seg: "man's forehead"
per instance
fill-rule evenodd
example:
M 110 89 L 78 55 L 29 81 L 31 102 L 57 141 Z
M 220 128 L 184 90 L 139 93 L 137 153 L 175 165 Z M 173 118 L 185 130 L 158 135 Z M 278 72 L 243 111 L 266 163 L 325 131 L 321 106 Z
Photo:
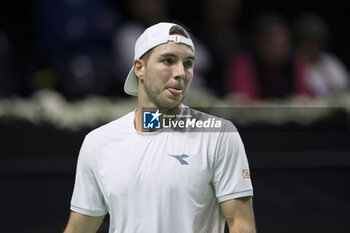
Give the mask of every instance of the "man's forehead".
M 185 44 L 172 42 L 172 41 L 167 42 L 169 43 L 163 44 L 162 44 L 154 48 L 154 53 L 159 54 L 157 55 L 162 55 L 171 53 L 171 54 L 184 56 L 193 57 L 194 59 L 194 52 L 191 47 Z

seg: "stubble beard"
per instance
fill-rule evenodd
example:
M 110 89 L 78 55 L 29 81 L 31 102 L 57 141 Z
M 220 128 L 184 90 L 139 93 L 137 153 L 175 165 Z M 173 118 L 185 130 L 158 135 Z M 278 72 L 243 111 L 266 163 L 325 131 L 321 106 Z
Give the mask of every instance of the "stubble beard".
M 157 108 L 163 112 L 170 112 L 176 109 L 182 102 L 184 98 L 184 95 L 182 98 L 178 103 L 171 104 L 161 99 L 161 96 L 165 90 L 162 89 L 159 91 L 152 90 L 152 83 L 146 82 L 147 78 L 146 76 L 144 83 L 144 89 L 149 101 L 153 103 L 155 106 Z

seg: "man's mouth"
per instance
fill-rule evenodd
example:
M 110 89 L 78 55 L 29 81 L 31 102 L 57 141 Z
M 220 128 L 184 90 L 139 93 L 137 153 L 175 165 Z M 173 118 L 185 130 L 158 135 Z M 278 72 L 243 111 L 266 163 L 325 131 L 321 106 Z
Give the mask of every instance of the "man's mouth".
M 184 92 L 180 89 L 174 88 L 170 88 L 169 86 L 168 90 L 174 95 L 180 95 Z

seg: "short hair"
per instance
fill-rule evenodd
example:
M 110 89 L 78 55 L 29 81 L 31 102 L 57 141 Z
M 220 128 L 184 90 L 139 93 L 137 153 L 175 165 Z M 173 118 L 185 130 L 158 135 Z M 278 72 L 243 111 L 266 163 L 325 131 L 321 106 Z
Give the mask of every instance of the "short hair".
M 171 27 L 169 31 L 169 35 L 180 35 L 188 39 L 189 39 L 189 35 L 186 30 L 182 27 L 177 25 L 175 25 Z M 148 51 L 143 55 L 139 58 L 143 60 L 146 65 L 147 63 L 149 58 L 153 50 L 154 49 L 152 49 Z

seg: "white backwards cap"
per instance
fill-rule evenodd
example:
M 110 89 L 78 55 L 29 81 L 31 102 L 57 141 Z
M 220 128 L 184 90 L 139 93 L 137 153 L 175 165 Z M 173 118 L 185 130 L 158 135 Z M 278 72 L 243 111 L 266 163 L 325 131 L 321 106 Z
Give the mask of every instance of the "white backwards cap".
M 154 25 L 146 29 L 143 33 L 137 40 L 135 44 L 134 60 L 142 57 L 146 53 L 153 48 L 159 45 L 167 43 L 170 41 L 177 43 L 181 43 L 187 45 L 191 47 L 194 52 L 195 50 L 194 45 L 191 39 L 186 38 L 180 35 L 169 35 L 170 29 L 174 26 L 180 26 L 176 24 L 163 22 Z M 124 91 L 128 94 L 136 96 L 138 95 L 138 79 L 136 75 L 133 66 L 132 67 L 128 75 L 124 85 Z

